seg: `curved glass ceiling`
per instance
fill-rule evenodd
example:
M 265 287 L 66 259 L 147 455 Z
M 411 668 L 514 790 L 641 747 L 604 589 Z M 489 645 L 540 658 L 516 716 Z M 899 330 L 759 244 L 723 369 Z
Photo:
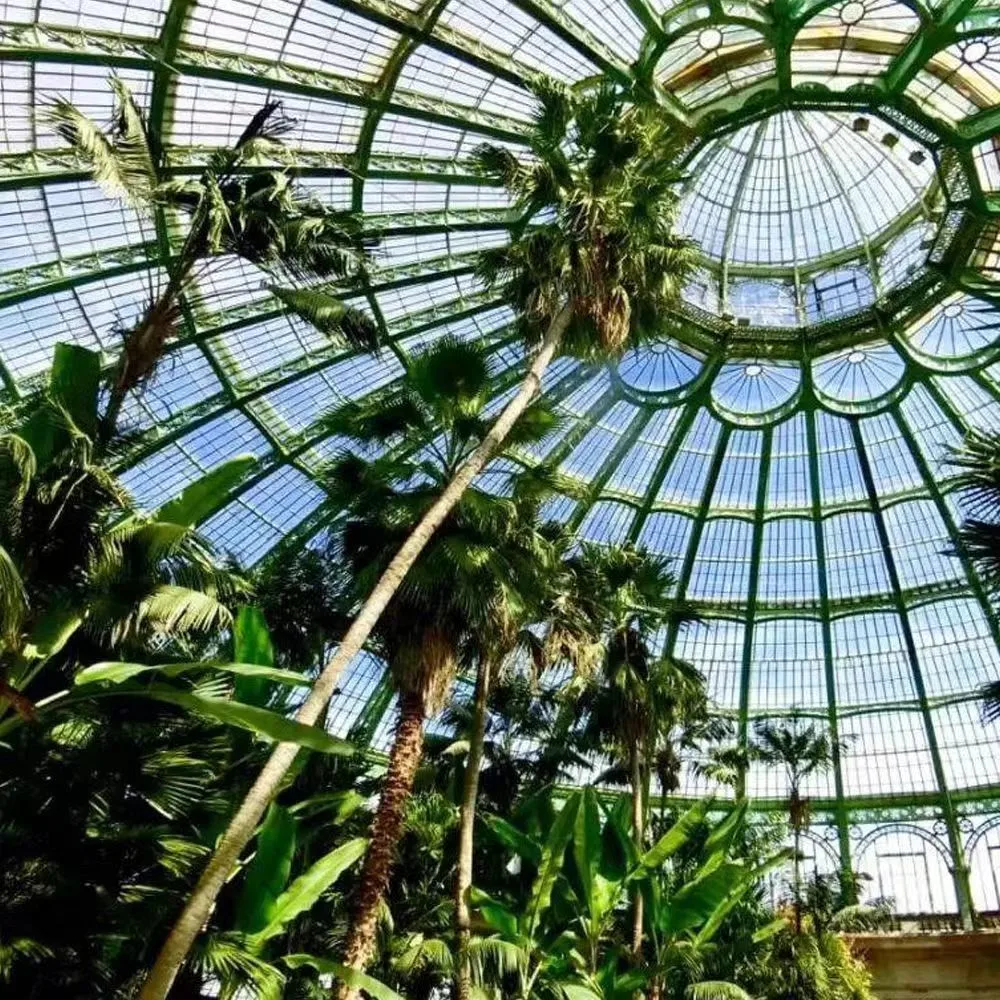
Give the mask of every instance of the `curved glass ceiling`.
M 173 173 L 194 172 L 211 150 L 232 140 L 263 101 L 276 97 L 299 123 L 292 137 L 302 182 L 328 203 L 357 208 L 382 239 L 377 268 L 353 304 L 369 309 L 393 346 L 376 358 L 339 351 L 282 311 L 253 266 L 223 257 L 200 280 L 160 375 L 127 414 L 140 436 L 123 473 L 142 504 L 159 504 L 226 457 L 250 451 L 259 465 L 202 527 L 219 545 L 249 564 L 336 527 L 317 474 L 335 449 L 316 420 L 329 407 L 402 377 L 410 357 L 445 333 L 489 342 L 496 372 L 512 387 L 524 367 L 510 312 L 475 283 L 474 253 L 506 239 L 514 218 L 504 194 L 471 171 L 468 155 L 485 138 L 519 147 L 534 105 L 525 81 L 542 72 L 574 84 L 601 75 L 643 82 L 676 127 L 689 171 L 682 221 L 702 243 L 706 265 L 688 289 L 674 339 L 627 355 L 617 366 L 588 368 L 564 358 L 551 369 L 545 387 L 568 418 L 558 433 L 517 461 L 556 460 L 587 499 L 557 498 L 548 511 L 594 541 L 637 540 L 674 559 L 682 590 L 710 624 L 663 640 L 703 669 L 717 704 L 744 737 L 753 717 L 802 709 L 851 742 L 832 771 L 811 781 L 827 851 L 861 857 L 877 848 L 882 822 L 906 820 L 914 843 L 949 868 L 989 863 L 1000 806 L 1000 738 L 978 721 L 977 686 L 1000 675 L 1000 626 L 981 582 L 953 541 L 961 512 L 944 454 L 970 426 L 1000 427 L 1000 35 L 996 7 L 964 0 L 931 5 L 868 0 L 766 7 L 750 2 L 679 3 L 656 0 L 200 0 L 9 0 L 0 6 L 0 376 L 6 401 L 28 393 L 61 339 L 117 351 L 116 321 L 132 319 L 169 266 L 185 222 L 165 215 L 150 219 L 105 198 L 35 111 L 59 94 L 100 119 L 110 115 L 109 71 L 127 79 L 166 138 Z M 389 724 L 383 666 L 361 656 L 342 680 L 331 724 L 380 742 Z M 781 773 L 754 769 L 749 791 L 775 808 L 786 791 Z M 707 785 L 689 768 L 681 791 L 701 793 Z
M 681 228 L 697 239 L 706 258 L 731 267 L 789 271 L 812 264 L 829 256 L 862 258 L 924 212 L 936 170 L 928 153 L 883 122 L 848 112 L 796 110 L 783 111 L 709 141 L 691 161 L 680 216 Z

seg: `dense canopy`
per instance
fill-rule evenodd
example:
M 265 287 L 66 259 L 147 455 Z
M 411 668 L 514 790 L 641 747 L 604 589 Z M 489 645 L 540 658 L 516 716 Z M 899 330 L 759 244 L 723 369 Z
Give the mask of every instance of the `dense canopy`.
M 633 350 L 611 367 L 558 359 L 544 388 L 566 418 L 556 433 L 515 453 L 521 463 L 555 462 L 582 495 L 551 500 L 549 512 L 590 542 L 636 541 L 673 560 L 679 589 L 706 622 L 661 639 L 704 672 L 715 707 L 745 729 L 755 717 L 805 711 L 847 742 L 833 770 L 813 777 L 816 864 L 834 868 L 842 851 L 886 880 L 905 911 L 957 910 L 951 855 L 964 849 L 978 907 L 998 909 L 994 854 L 1000 846 L 1000 732 L 979 723 L 978 687 L 1000 676 L 1000 624 L 956 534 L 962 515 L 947 457 L 967 429 L 1000 424 L 1000 10 L 984 2 L 948 0 L 934 7 L 886 0 L 661 3 L 656 0 L 262 0 L 251 5 L 230 0 L 8 0 L 0 5 L 0 376 L 6 403 L 30 393 L 61 340 L 118 352 L 118 324 L 133 319 L 185 236 L 186 216 L 159 209 L 151 219 L 104 195 L 38 112 L 63 96 L 99 120 L 111 116 L 110 73 L 127 82 L 166 141 L 170 172 L 196 175 L 212 150 L 232 142 L 264 101 L 277 98 L 297 124 L 287 140 L 303 183 L 325 204 L 358 210 L 381 242 L 364 288 L 348 299 L 371 314 L 390 344 L 377 357 L 339 348 L 284 311 L 253 264 L 229 257 L 185 297 L 181 330 L 156 378 L 125 409 L 125 423 L 139 433 L 121 467 L 128 487 L 151 510 L 226 458 L 249 452 L 258 460 L 225 504 L 202 523 L 207 536 L 246 565 L 321 537 L 331 516 L 318 475 L 338 446 L 316 421 L 324 410 L 393 383 L 426 345 L 445 335 L 489 343 L 493 367 L 515 385 L 524 360 L 510 312 L 472 274 L 476 251 L 502 243 L 517 222 L 502 191 L 470 166 L 471 153 L 485 140 L 520 148 L 534 104 L 526 84 L 539 73 L 573 84 L 601 75 L 635 85 L 658 104 L 680 139 L 680 225 L 700 246 L 700 264 L 662 341 Z M 361 727 L 384 748 L 393 709 L 382 665 L 368 654 L 353 663 L 332 705 L 337 734 Z M 748 788 L 759 806 L 775 805 L 785 789 L 779 769 L 755 767 Z M 678 794 L 707 790 L 692 769 Z

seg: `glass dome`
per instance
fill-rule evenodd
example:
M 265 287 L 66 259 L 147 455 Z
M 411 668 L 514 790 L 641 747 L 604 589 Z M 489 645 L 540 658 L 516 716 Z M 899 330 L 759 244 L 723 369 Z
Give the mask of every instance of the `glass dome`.
M 911 282 L 923 271 L 926 253 L 918 236 L 929 232 L 928 219 L 936 202 L 937 187 L 934 161 L 926 150 L 882 120 L 845 111 L 803 109 L 782 111 L 708 140 L 689 161 L 681 203 L 680 226 L 698 242 L 707 264 L 705 274 L 688 290 L 688 301 L 753 325 L 806 325 L 863 310 L 898 283 L 895 270 L 879 266 L 889 245 L 893 246 L 892 264 L 902 249 L 904 280 Z
M 698 606 L 708 624 L 663 640 L 705 672 L 715 702 L 744 738 L 752 719 L 804 711 L 850 742 L 831 773 L 812 781 L 814 863 L 927 874 L 897 880 L 914 910 L 1000 909 L 994 859 L 1000 843 L 1000 732 L 979 723 L 978 685 L 1000 677 L 1000 625 L 980 579 L 954 540 L 961 512 L 945 452 L 968 428 L 1000 426 L 1000 50 L 996 9 L 958 0 L 934 6 L 879 0 L 773 6 L 731 0 L 710 4 L 641 0 L 199 0 L 7 0 L 0 15 L 4 70 L 0 135 L 0 381 L 6 402 L 29 393 L 63 339 L 116 353 L 116 321 L 134 315 L 183 238 L 182 222 L 161 212 L 152 220 L 106 198 L 35 112 L 61 94 L 98 119 L 110 115 L 109 71 L 128 81 L 167 140 L 172 171 L 182 177 L 235 137 L 253 110 L 275 97 L 295 119 L 296 170 L 320 199 L 359 210 L 382 239 L 377 269 L 355 303 L 369 309 L 392 346 L 378 358 L 338 350 L 281 311 L 253 266 L 227 259 L 186 298 L 181 335 L 169 345 L 169 362 L 127 415 L 139 435 L 121 470 L 140 503 L 156 505 L 229 456 L 252 452 L 258 465 L 201 527 L 247 565 L 316 539 L 333 518 L 317 475 L 333 451 L 316 418 L 335 401 L 358 398 L 402 376 L 410 358 L 445 333 L 488 342 L 496 371 L 512 385 L 524 366 L 509 310 L 475 282 L 475 253 L 505 240 L 514 219 L 504 194 L 471 171 L 468 154 L 487 137 L 520 148 L 534 105 L 525 83 L 540 72 L 574 84 L 598 76 L 643 81 L 686 142 L 682 224 L 701 243 L 705 265 L 688 290 L 673 339 L 627 355 L 617 366 L 592 368 L 564 358 L 553 365 L 544 387 L 566 416 L 565 426 L 519 462 L 556 461 L 587 499 L 558 498 L 548 511 L 594 542 L 635 540 L 675 560 L 680 592 Z M 392 704 L 382 665 L 366 654 L 343 676 L 330 724 L 383 746 Z M 782 775 L 757 768 L 749 787 L 760 809 L 781 807 Z M 708 789 L 691 766 L 678 798 Z

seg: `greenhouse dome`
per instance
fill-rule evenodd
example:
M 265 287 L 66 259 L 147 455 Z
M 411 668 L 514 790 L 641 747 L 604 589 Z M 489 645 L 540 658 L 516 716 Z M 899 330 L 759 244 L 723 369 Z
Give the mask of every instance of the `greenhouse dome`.
M 112 117 L 111 73 L 125 81 L 164 140 L 170 178 L 197 177 L 215 150 L 233 143 L 257 108 L 273 98 L 297 124 L 286 140 L 299 182 L 325 204 L 356 211 L 380 242 L 363 286 L 344 298 L 370 314 L 389 347 L 375 355 L 332 345 L 270 294 L 268 275 L 247 260 L 228 255 L 185 293 L 178 329 L 156 376 L 122 411 L 133 434 L 117 468 L 139 505 L 153 510 L 227 459 L 251 453 L 255 463 L 199 526 L 216 547 L 249 567 L 322 539 L 337 519 L 321 477 L 338 444 L 319 417 L 333 404 L 363 398 L 401 380 L 412 361 L 443 336 L 489 344 L 492 369 L 512 394 L 526 362 L 511 308 L 476 278 L 476 258 L 522 224 L 504 190 L 472 166 L 472 152 L 486 140 L 519 153 L 537 102 L 528 84 L 540 74 L 581 88 L 598 78 L 643 86 L 678 137 L 679 228 L 696 242 L 698 259 L 664 337 L 604 364 L 557 357 L 542 385 L 564 419 L 544 440 L 516 446 L 510 456 L 525 467 L 553 464 L 573 487 L 545 508 L 585 542 L 638 544 L 673 561 L 677 597 L 688 600 L 705 622 L 661 635 L 664 647 L 702 671 L 714 706 L 744 742 L 757 719 L 807 717 L 843 743 L 830 770 L 806 779 L 813 812 L 805 852 L 817 871 L 857 868 L 871 875 L 867 895 L 893 897 L 898 912 L 963 918 L 1000 909 L 1000 728 L 981 721 L 981 686 L 1000 679 L 1000 625 L 987 581 L 958 537 L 964 511 L 948 456 L 970 430 L 1000 428 L 1000 9 L 980 0 L 849 0 L 760 3 L 738 0 L 351 0 L 5 0 L 0 31 L 3 64 L 0 180 L 0 402 L 13 406 L 45 382 L 56 343 L 69 341 L 116 357 L 121 332 L 174 263 L 188 226 L 184 215 L 160 207 L 150 216 L 108 196 L 40 112 L 63 97 L 99 122 Z M 339 679 L 329 730 L 388 750 L 397 705 L 382 661 L 363 652 Z M 780 812 L 787 792 L 781 767 L 760 765 L 743 776 L 756 810 Z M 708 780 L 690 751 L 675 799 L 735 793 Z

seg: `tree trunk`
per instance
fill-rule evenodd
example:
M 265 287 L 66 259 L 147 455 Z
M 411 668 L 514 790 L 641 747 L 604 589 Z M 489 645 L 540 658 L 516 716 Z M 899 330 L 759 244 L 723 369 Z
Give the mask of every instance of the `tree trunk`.
M 802 910 L 801 887 L 800 852 L 801 832 L 797 822 L 793 827 L 793 848 L 794 852 L 793 865 L 793 900 L 796 934 L 802 934 Z
M 388 768 L 355 895 L 354 911 L 345 947 L 344 965 L 362 972 L 370 961 L 375 949 L 378 913 L 388 883 L 394 852 L 402 831 L 406 808 L 422 753 L 424 702 L 420 695 L 406 694 L 400 700 L 400 713 Z M 342 983 L 338 989 L 339 1000 L 356 1000 L 360 995 L 358 989 Z
M 472 878 L 475 816 L 487 718 L 487 706 L 491 681 L 492 665 L 489 658 L 482 658 L 477 671 L 473 722 L 465 771 L 460 817 L 459 846 L 455 890 L 457 945 L 455 985 L 455 1000 L 469 1000 L 471 991 L 471 973 L 468 957 L 468 951 L 471 934 L 471 919 L 468 895 L 472 885 Z
M 331 696 L 345 666 L 359 652 L 411 566 L 472 481 L 502 445 L 513 425 L 540 391 L 542 376 L 555 354 L 572 314 L 567 306 L 554 318 L 519 390 L 500 415 L 482 442 L 467 460 L 394 557 L 356 617 L 331 660 L 325 666 L 295 718 L 307 726 L 315 723 Z M 222 887 L 279 788 L 300 747 L 293 743 L 278 744 L 224 833 L 186 905 L 162 947 L 138 1000 L 163 1000 L 199 932 L 209 916 Z
M 121 409 L 128 395 L 138 384 L 152 375 L 163 353 L 171 328 L 180 308 L 179 297 L 190 276 L 190 265 L 181 269 L 170 278 L 162 294 L 152 301 L 143 313 L 139 323 L 126 334 L 108 396 L 108 401 L 101 422 L 101 441 L 106 444 L 114 438 Z
M 643 854 L 644 834 L 644 815 L 642 769 L 638 749 L 633 747 L 630 753 L 630 780 L 632 788 L 632 820 L 633 834 L 638 852 Z M 633 904 L 632 955 L 637 959 L 641 956 L 643 936 L 643 897 L 637 883 L 634 889 Z

